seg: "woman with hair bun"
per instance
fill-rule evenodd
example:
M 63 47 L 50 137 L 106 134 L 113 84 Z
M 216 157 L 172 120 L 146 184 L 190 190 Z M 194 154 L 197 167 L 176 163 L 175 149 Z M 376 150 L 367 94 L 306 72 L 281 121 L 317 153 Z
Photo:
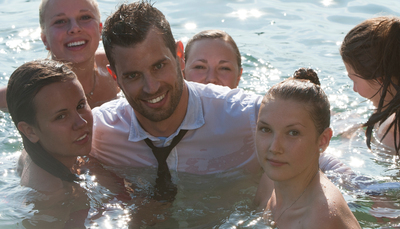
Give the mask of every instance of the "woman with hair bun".
M 328 146 L 333 133 L 330 127 L 330 105 L 327 97 L 321 87 L 317 74 L 311 69 L 299 69 L 292 77 L 273 86 L 264 97 L 259 112 L 256 133 L 256 143 L 259 161 L 264 170 L 264 174 L 260 183 L 270 182 L 265 186 L 260 185 L 257 195 L 261 195 L 265 209 L 263 217 L 266 223 L 273 228 L 320 228 L 324 224 L 323 228 L 361 228 L 340 192 L 319 169 L 319 156 Z M 273 185 L 268 179 L 273 180 Z

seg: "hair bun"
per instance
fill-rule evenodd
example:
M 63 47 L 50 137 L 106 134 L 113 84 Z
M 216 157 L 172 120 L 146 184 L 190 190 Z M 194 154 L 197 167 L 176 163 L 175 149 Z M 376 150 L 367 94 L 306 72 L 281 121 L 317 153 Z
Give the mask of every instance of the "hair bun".
M 317 74 L 313 69 L 309 68 L 300 68 L 294 72 L 293 77 L 295 79 L 300 79 L 308 80 L 317 85 L 320 85 L 320 82 Z

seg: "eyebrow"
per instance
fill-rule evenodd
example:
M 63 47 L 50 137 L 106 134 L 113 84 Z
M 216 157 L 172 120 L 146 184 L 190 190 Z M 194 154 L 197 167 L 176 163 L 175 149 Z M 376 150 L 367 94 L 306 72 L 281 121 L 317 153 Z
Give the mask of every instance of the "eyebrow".
M 67 14 L 63 13 L 58 13 L 60 14 L 53 15 L 52 18 L 59 17 L 60 16 L 64 16 Z M 83 9 L 79 11 L 80 13 L 93 12 L 88 9 Z
M 225 60 L 221 60 L 220 59 L 219 64 L 230 63 L 231 63 L 231 61 Z
M 259 120 L 258 123 L 260 123 L 264 125 L 269 125 L 269 124 L 261 120 Z
M 298 125 L 305 127 L 307 127 L 302 124 L 298 122 L 295 123 L 291 124 L 285 127 L 286 128 L 287 128 L 290 127 L 288 128 Z M 258 122 L 264 125 L 268 125 L 269 127 L 270 124 L 261 120 Z
M 152 66 L 155 66 L 167 60 L 172 60 L 168 57 L 166 55 L 165 57 L 155 62 Z
M 204 63 L 208 63 L 209 62 L 205 59 L 197 59 L 194 61 L 199 61 Z
M 349 74 L 348 72 L 348 76 L 355 76 L 361 78 L 362 78 L 361 75 L 360 75 L 356 73 L 353 73 Z
M 61 109 L 55 112 L 54 112 L 52 116 L 55 117 L 59 115 L 59 114 L 67 111 L 67 109 L 63 108 L 65 109 Z
M 225 60 L 220 60 L 218 64 L 231 63 L 231 61 Z M 194 61 L 199 61 L 204 63 L 208 63 L 209 62 L 205 59 L 198 59 Z

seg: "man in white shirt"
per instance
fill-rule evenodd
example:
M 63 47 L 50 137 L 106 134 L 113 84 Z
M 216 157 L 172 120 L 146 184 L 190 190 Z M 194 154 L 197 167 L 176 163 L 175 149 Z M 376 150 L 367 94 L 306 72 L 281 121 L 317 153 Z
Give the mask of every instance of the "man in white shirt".
M 111 74 L 115 76 L 120 87 L 126 97 L 106 103 L 100 107 L 93 109 L 94 123 L 93 150 L 91 154 L 104 164 L 122 167 L 158 167 L 158 179 L 164 180 L 156 183 L 156 191 L 159 182 L 162 190 L 169 190 L 176 194 L 176 188 L 170 186 L 171 179 L 170 170 L 192 174 L 214 174 L 238 169 L 249 174 L 259 175 L 261 170 L 257 157 L 254 137 L 258 113 L 262 96 L 244 92 L 240 89 L 232 89 L 211 84 L 206 85 L 184 81 L 181 70 L 184 63 L 180 56 L 168 22 L 162 13 L 146 1 L 120 5 L 119 9 L 107 19 L 104 26 L 102 39 L 107 57 L 110 63 L 108 67 Z M 157 147 L 166 147 L 168 153 L 157 151 Z M 176 136 L 182 137 L 171 145 Z M 173 196 L 160 199 L 174 200 Z M 161 178 L 162 173 L 167 176 Z
M 113 101 L 93 110 L 95 122 L 92 155 L 107 165 L 133 166 L 138 167 L 151 166 L 156 167 L 158 163 L 149 146 L 143 141 L 148 137 L 156 147 L 168 146 L 181 129 L 188 130 L 180 142 L 172 150 L 167 159 L 168 169 L 195 174 L 211 174 L 236 168 L 244 168 L 253 173 L 260 172 L 260 167 L 256 158 L 254 136 L 258 112 L 262 96 L 246 93 L 240 89 L 231 90 L 227 87 L 222 87 L 210 84 L 206 85 L 184 81 L 180 66 L 185 63 L 176 55 L 176 45 L 169 25 L 163 14 L 147 2 L 138 2 L 122 6 L 108 18 L 103 29 L 103 42 L 107 56 L 110 62 L 109 70 L 116 75 L 118 83 L 126 98 Z

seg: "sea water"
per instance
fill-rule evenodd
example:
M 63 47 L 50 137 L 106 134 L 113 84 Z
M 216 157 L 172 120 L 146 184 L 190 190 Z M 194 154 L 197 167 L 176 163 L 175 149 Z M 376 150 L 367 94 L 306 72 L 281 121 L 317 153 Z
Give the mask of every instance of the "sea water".
M 190 37 L 200 31 L 208 29 L 222 29 L 229 33 L 237 43 L 242 55 L 243 73 L 239 88 L 262 95 L 273 85 L 292 75 L 295 70 L 301 67 L 309 67 L 318 71 L 322 86 L 329 97 L 331 104 L 334 136 L 326 153 L 332 154 L 354 170 L 357 175 L 354 179 L 347 179 L 339 174 L 327 173 L 328 177 L 339 187 L 349 206 L 363 228 L 386 228 L 395 227 L 400 221 L 400 190 L 397 183 L 400 176 L 400 165 L 397 157 L 388 155 L 382 147 L 374 144 L 371 151 L 366 147 L 363 129 L 353 128 L 366 121 L 373 110 L 371 103 L 362 98 L 352 90 L 352 84 L 348 77 L 339 53 L 339 47 L 346 33 L 357 24 L 368 18 L 385 15 L 400 16 L 400 2 L 396 0 L 375 1 L 371 0 L 222 0 L 215 1 L 179 0 L 171 1 L 159 0 L 154 2 L 155 6 L 165 14 L 170 23 L 176 40 L 181 40 L 185 44 Z M 246 175 L 237 170 L 224 174 L 200 177 L 188 174 L 181 175 L 180 192 L 167 220 L 160 219 L 152 228 L 264 228 L 259 212 L 255 211 L 252 203 L 258 180 L 246 179 Z M 41 41 L 38 14 L 39 0 L 0 0 L 0 86 L 7 85 L 8 78 L 15 68 L 27 61 L 39 58 L 44 58 L 48 55 Z M 7 112 L 0 112 L 0 228 L 22 228 L 36 224 L 30 219 L 37 212 L 29 202 L 32 190 L 20 186 L 15 166 L 22 147 L 22 141 Z M 137 203 L 126 203 L 110 198 L 112 193 L 91 180 L 90 175 L 86 175 L 86 181 L 81 184 L 83 189 L 88 190 L 89 215 L 85 222 L 85 228 L 134 228 L 134 213 L 138 207 Z M 149 184 L 139 184 L 143 181 L 140 176 L 150 176 L 155 171 L 120 168 L 122 173 L 130 174 L 132 181 L 145 189 Z M 123 1 L 107 0 L 98 0 L 103 22 Z M 157 214 L 157 209 L 149 209 L 148 214 Z M 158 217 L 165 217 L 161 213 Z

